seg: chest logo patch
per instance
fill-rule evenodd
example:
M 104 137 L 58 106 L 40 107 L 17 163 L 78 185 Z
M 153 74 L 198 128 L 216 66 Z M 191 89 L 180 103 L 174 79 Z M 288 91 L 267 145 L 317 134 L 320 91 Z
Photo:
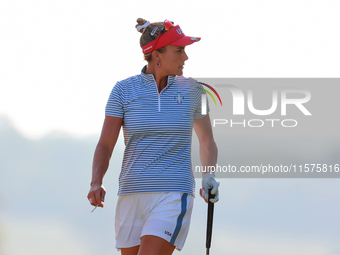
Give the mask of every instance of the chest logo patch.
M 179 92 L 177 92 L 177 96 L 174 97 L 177 103 L 179 103 L 179 104 L 183 102 L 184 98 L 184 96 L 181 96 Z

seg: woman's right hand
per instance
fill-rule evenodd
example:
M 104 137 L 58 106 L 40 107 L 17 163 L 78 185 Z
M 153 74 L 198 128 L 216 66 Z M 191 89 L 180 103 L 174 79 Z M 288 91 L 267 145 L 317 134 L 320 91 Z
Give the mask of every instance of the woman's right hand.
M 91 205 L 101 207 L 103 208 L 104 205 L 103 204 L 106 192 L 106 191 L 103 185 L 98 185 L 100 184 L 94 185 L 96 184 L 92 185 L 87 197 L 91 204 Z
M 103 207 L 104 200 L 106 191 L 102 183 L 103 178 L 108 168 L 110 159 L 117 140 L 119 135 L 120 130 L 123 122 L 123 118 L 116 117 L 112 116 L 105 116 L 104 122 L 101 135 L 95 151 L 93 162 L 92 171 L 92 180 L 90 185 L 91 187 L 87 197 L 91 204 L 91 205 L 96 206 Z

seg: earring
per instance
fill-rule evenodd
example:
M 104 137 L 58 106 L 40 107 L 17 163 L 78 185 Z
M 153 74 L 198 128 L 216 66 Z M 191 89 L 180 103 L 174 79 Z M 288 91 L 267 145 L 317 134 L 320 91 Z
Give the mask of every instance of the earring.
M 157 66 L 160 66 L 160 63 L 158 61 Z

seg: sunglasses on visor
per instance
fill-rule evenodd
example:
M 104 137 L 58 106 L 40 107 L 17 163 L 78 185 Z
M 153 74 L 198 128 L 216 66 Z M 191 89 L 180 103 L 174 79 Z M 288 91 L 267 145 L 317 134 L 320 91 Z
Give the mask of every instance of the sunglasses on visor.
M 157 38 L 155 43 L 153 47 L 153 49 L 156 49 L 156 46 L 159 39 L 162 35 L 173 27 L 174 27 L 174 26 L 173 22 L 170 21 L 166 19 L 163 23 L 163 24 Z M 153 30 L 151 34 L 152 36 L 153 34 Z M 154 50 L 151 51 L 151 52 L 152 53 Z

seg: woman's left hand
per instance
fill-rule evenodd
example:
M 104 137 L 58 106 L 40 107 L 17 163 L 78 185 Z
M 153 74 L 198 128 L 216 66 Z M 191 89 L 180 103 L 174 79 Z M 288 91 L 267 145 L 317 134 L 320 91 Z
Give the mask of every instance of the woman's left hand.
M 215 197 L 210 199 L 209 201 L 213 203 L 216 203 L 219 199 L 219 193 L 218 189 L 220 184 L 220 182 L 216 181 L 215 178 L 215 174 L 213 173 L 206 173 L 208 174 L 204 174 L 202 178 L 202 187 L 200 190 L 200 194 L 203 199 L 208 203 L 208 196 L 209 198 L 208 190 L 212 188 L 211 193 L 213 195 L 215 195 Z

